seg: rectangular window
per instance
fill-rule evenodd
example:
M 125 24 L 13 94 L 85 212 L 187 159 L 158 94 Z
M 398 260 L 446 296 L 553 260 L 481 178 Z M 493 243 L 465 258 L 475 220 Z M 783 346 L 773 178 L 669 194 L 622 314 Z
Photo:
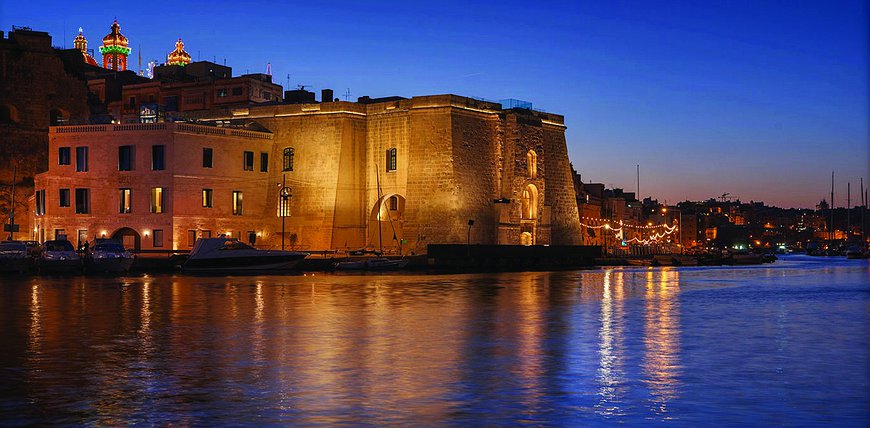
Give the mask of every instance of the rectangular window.
M 239 216 L 243 214 L 243 196 L 242 191 L 233 191 L 233 215 L 239 215 Z
M 88 241 L 88 236 L 86 228 L 85 230 L 79 229 L 81 230 L 77 230 L 77 248 L 83 247 L 84 243 Z
M 161 229 L 154 229 L 153 232 L 153 246 L 156 247 L 163 247 L 164 243 L 164 237 L 163 230 Z
M 71 165 L 71 147 L 58 147 L 58 165 Z
M 203 230 L 201 236 L 203 238 L 211 238 L 211 231 L 209 230 Z
M 119 213 L 132 213 L 132 192 L 130 188 L 120 188 L 119 191 Z
M 213 166 L 213 152 L 212 148 L 203 148 L 202 165 L 205 168 L 212 168 Z
M 76 147 L 76 172 L 88 172 L 88 149 L 87 145 L 82 147 Z
M 195 243 L 196 239 L 197 231 L 195 230 L 188 230 L 187 233 L 188 247 L 193 247 Z
M 248 243 L 252 244 L 250 245 L 255 245 L 257 236 L 256 237 L 256 233 L 253 231 L 248 231 L 247 234 Z
M 260 172 L 268 172 L 268 153 L 261 152 L 260 155 Z
M 227 95 L 227 89 L 223 88 L 224 89 L 218 89 L 217 92 L 217 97 L 219 98 L 226 97 Z
M 392 148 L 387 150 L 387 172 L 396 171 L 397 167 L 397 148 Z
M 66 188 L 62 188 L 60 189 L 59 190 L 59 206 L 62 207 L 70 207 L 71 204 L 70 199 L 70 189 Z
M 213 207 L 213 190 L 211 189 L 202 189 L 202 207 L 211 208 Z
M 136 101 L 135 97 L 129 97 L 129 109 L 134 110 L 136 109 Z
M 245 151 L 243 155 L 243 167 L 244 171 L 253 171 L 254 169 L 254 153 L 249 151 Z
M 165 170 L 165 145 L 152 145 L 152 170 Z
M 133 170 L 134 162 L 134 146 L 130 145 L 124 145 L 118 147 L 118 171 L 129 171 Z
M 46 215 L 45 204 L 45 190 L 40 190 L 36 192 L 36 206 L 35 215 Z
M 160 187 L 156 187 L 151 189 L 151 213 L 164 213 L 164 188 Z
M 233 87 L 232 90 L 232 95 L 235 96 L 241 96 L 243 93 L 243 88 L 241 87 Z
M 65 230 L 66 229 L 55 229 L 55 239 L 59 240 L 64 239 L 68 238 L 67 237 Z
M 293 171 L 294 157 L 294 150 L 291 146 L 283 149 L 283 171 Z
M 84 189 L 77 188 L 75 191 L 75 214 L 88 214 L 90 211 L 90 198 L 89 189 Z

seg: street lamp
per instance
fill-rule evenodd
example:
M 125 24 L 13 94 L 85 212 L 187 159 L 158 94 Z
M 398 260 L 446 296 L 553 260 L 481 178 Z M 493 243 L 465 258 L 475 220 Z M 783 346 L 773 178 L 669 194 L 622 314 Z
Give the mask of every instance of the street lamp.
M 285 220 L 289 203 L 289 199 L 293 197 L 292 196 L 291 189 L 286 186 L 286 174 L 283 174 L 283 180 L 281 190 L 280 189 L 281 207 L 282 231 L 281 230 L 282 244 L 281 246 L 282 252 L 285 248 Z

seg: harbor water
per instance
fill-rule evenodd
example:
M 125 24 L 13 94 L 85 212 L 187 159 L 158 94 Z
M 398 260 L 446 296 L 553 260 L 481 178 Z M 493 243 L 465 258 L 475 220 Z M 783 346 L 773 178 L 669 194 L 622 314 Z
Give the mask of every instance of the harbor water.
M 774 264 L 742 267 L 616 268 L 561 272 L 442 274 L 303 274 L 284 276 L 205 277 L 173 275 L 110 277 L 0 277 L 0 425 L 204 425 L 501 426 L 506 425 L 599 426 L 619 423 L 654 426 L 867 426 L 870 422 L 870 265 L 867 261 L 786 256 Z

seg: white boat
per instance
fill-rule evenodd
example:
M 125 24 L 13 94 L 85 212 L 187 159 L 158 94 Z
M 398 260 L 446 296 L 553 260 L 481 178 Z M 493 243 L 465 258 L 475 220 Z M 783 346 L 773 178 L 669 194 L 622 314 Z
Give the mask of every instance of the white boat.
M 376 257 L 365 260 L 359 260 L 338 262 L 334 264 L 335 269 L 340 270 L 365 270 L 376 271 L 395 270 L 405 268 L 410 261 L 407 259 L 390 259 L 382 257 Z
M 201 238 L 196 241 L 188 259 L 182 266 L 182 270 L 186 272 L 209 273 L 221 273 L 269 271 L 289 270 L 310 254 L 301 252 L 272 250 L 259 250 L 234 238 Z

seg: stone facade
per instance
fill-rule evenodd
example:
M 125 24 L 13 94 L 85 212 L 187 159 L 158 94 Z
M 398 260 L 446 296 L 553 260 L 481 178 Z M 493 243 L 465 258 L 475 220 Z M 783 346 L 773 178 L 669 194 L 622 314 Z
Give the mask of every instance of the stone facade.
M 384 249 L 387 253 L 423 253 L 431 243 L 575 245 L 580 243 L 580 226 L 561 115 L 518 109 L 502 110 L 500 105 L 451 95 L 438 95 L 365 103 L 338 102 L 264 105 L 202 112 L 198 120 L 213 126 L 172 123 L 53 128 L 49 151 L 55 156 L 59 147 L 70 147 L 74 157 L 76 145 L 91 144 L 91 158 L 102 162 L 88 172 L 75 172 L 75 159 L 63 167 L 52 161 L 48 172 L 37 179 L 37 191 L 45 190 L 46 213 L 37 215 L 37 238 L 45 239 L 61 228 L 74 243 L 81 229 L 90 238 L 137 231 L 141 249 L 188 249 L 190 231 L 233 234 L 246 240 L 251 236 L 261 248 L 281 247 L 280 192 L 285 185 L 292 195 L 283 237 L 287 247 L 304 250 Z M 91 213 L 75 214 L 75 200 L 66 208 L 56 207 L 59 188 L 81 188 L 92 185 Z M 118 171 L 119 145 L 135 145 L 136 163 L 134 171 Z M 152 145 L 166 145 L 167 169 L 154 172 L 148 164 Z M 161 186 L 168 197 L 163 214 L 148 212 L 150 189 Z M 119 188 L 133 188 L 134 212 L 118 214 Z M 233 216 L 231 192 L 244 191 L 244 214 Z M 214 169 L 201 168 L 201 148 L 214 147 Z M 164 230 L 163 247 L 145 241 L 145 231 Z M 201 207 L 201 189 L 214 189 L 214 207 Z M 246 131 L 234 127 L 241 123 L 266 128 L 270 133 Z M 254 153 L 253 171 L 246 170 L 243 163 L 245 151 Z M 260 158 L 266 154 L 269 163 L 263 168 Z
M 88 102 L 88 90 L 86 82 L 67 71 L 58 53 L 51 45 L 51 38 L 47 33 L 22 29 L 16 29 L 4 37 L 0 31 L 0 222 L 8 223 L 11 212 L 9 200 L 14 166 L 17 166 L 15 197 L 15 222 L 21 226 L 16 238 L 30 237 L 32 213 L 27 199 L 34 193 L 33 180 L 35 174 L 46 170 L 47 164 L 48 126 L 69 123 L 86 123 L 90 113 Z M 6 238 L 5 232 L 0 238 Z

